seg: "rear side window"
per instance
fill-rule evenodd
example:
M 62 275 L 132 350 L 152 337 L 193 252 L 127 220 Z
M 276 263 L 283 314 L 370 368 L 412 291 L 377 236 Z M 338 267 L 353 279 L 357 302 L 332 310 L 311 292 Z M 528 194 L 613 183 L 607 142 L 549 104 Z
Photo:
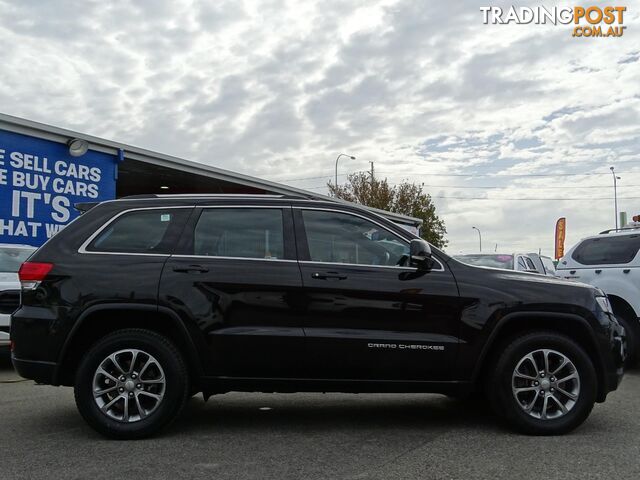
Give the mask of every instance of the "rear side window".
M 579 263 L 584 265 L 625 264 L 631 262 L 637 254 L 640 247 L 640 235 L 625 235 L 623 236 L 616 236 L 587 239 L 578 246 L 572 254 L 572 258 Z
M 193 254 L 201 256 L 267 259 L 284 259 L 283 213 L 281 209 L 251 208 L 212 208 L 204 209 L 195 228 L 193 242 Z
M 114 253 L 170 254 L 177 239 L 177 230 L 185 222 L 189 209 L 151 209 L 134 211 L 123 214 L 110 223 L 88 246 L 87 251 Z

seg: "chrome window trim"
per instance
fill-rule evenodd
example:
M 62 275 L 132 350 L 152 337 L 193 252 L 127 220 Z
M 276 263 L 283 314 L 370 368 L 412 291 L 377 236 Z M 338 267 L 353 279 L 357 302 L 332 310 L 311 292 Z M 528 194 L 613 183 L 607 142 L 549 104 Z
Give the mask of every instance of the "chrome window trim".
M 375 224 L 406 243 L 411 241 L 388 228 L 388 227 L 366 216 L 346 210 L 317 207 L 294 206 L 291 208 L 299 210 L 310 210 L 334 212 L 355 216 Z M 368 267 L 387 268 L 402 269 L 414 271 L 419 270 L 415 267 L 395 266 L 377 265 L 328 262 L 310 261 L 299 261 L 299 263 L 304 264 L 340 265 L 345 266 L 355 266 Z M 438 263 L 439 267 L 438 269 L 432 269 L 428 272 L 443 272 L 445 271 L 443 263 L 436 257 L 431 257 Z
M 346 210 L 328 208 L 285 205 L 232 205 L 189 205 L 146 207 L 131 208 L 120 212 L 109 219 L 84 242 L 78 250 L 78 254 L 105 255 L 125 255 L 130 256 L 192 258 L 207 259 L 240 260 L 296 263 L 305 264 L 336 265 L 354 267 L 367 267 L 416 271 L 417 267 L 393 266 L 324 262 L 312 261 L 305 261 L 286 259 L 273 259 L 246 257 L 232 257 L 173 254 L 93 251 L 85 250 L 97 236 L 121 216 L 136 211 L 199 208 L 203 209 L 218 208 L 255 208 L 312 210 L 334 212 L 355 216 L 371 222 L 377 225 L 405 242 L 410 242 L 406 237 L 402 236 L 376 221 L 366 216 Z M 436 256 L 432 257 L 438 264 L 440 268 L 428 270 L 430 272 L 445 272 L 444 265 Z
M 171 256 L 170 254 L 129 252 L 120 252 L 92 251 L 88 251 L 87 248 L 105 229 L 120 217 L 128 213 L 132 212 L 152 210 L 183 209 L 195 208 L 195 205 L 187 205 L 183 206 L 167 206 L 149 207 L 133 208 L 121 211 L 109 219 L 82 244 L 78 250 L 79 254 L 117 255 L 153 256 L 154 257 L 167 257 Z
M 300 264 L 335 265 L 340 266 L 357 267 L 374 268 L 393 269 L 398 270 L 419 271 L 416 267 L 384 265 L 357 264 L 351 263 L 338 263 L 314 261 L 299 261 Z M 432 258 L 438 263 L 439 267 L 438 269 L 432 269 L 424 272 L 444 272 L 445 270 L 443 265 L 436 257 Z
M 225 256 L 192 255 L 184 254 L 174 254 L 170 256 L 173 258 L 183 258 L 206 259 L 236 260 L 263 261 L 274 262 L 297 263 L 297 260 L 272 258 L 243 257 Z
M 203 209 L 220 208 L 262 208 L 278 210 L 291 209 L 291 205 L 227 205 L 221 204 L 223 205 L 197 205 L 194 207 Z

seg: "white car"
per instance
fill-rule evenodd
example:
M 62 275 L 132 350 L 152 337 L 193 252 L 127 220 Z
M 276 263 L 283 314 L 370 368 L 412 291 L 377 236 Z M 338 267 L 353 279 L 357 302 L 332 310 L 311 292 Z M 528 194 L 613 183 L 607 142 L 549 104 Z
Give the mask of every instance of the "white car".
M 579 281 L 598 287 L 607 294 L 614 313 L 620 324 L 625 328 L 627 335 L 628 357 L 630 361 L 638 360 L 640 351 L 640 225 L 632 227 L 605 231 L 598 235 L 585 238 L 567 252 L 557 265 L 557 275 L 562 278 Z
M 527 253 L 528 257 L 532 260 L 535 266 L 539 273 L 549 276 L 556 276 L 556 269 L 555 265 L 553 261 L 550 257 L 538 254 L 539 253 Z
M 477 253 L 475 254 L 466 254 L 452 255 L 456 260 L 470 265 L 497 268 L 527 272 L 532 273 L 540 273 L 529 256 L 525 254 L 521 254 L 515 253 L 511 254 L 493 253 Z
M 0 351 L 8 350 L 10 343 L 9 338 L 10 316 L 19 306 L 20 300 L 20 284 L 17 273 L 20 266 L 36 249 L 32 246 L 22 245 L 0 244 Z

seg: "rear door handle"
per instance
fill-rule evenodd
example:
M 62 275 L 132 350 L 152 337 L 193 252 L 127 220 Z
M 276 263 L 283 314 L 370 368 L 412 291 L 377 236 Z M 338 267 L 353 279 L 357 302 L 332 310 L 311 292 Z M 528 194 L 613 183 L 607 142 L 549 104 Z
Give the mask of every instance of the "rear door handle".
M 323 273 L 316 272 L 311 275 L 312 279 L 333 280 L 343 280 L 347 279 L 347 275 L 342 275 L 333 272 Z
M 205 273 L 209 271 L 209 268 L 199 265 L 187 265 L 189 266 L 179 267 L 174 267 L 173 270 L 174 272 L 187 273 Z

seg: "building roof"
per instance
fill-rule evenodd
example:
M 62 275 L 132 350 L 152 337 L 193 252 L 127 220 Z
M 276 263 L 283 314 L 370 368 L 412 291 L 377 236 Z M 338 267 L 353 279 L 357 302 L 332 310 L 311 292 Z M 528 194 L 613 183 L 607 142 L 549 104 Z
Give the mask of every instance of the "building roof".
M 306 190 L 208 165 L 109 140 L 5 114 L 0 113 L 0 129 L 66 144 L 71 138 L 78 138 L 88 141 L 90 150 L 116 155 L 120 150 L 124 151 L 125 158 L 143 163 L 167 168 L 191 174 L 214 179 L 227 183 L 241 185 L 251 188 L 279 194 L 302 196 L 309 198 L 344 203 L 351 203 L 345 201 Z M 419 226 L 424 222 L 420 219 L 369 207 L 365 207 L 395 222 L 408 225 Z

